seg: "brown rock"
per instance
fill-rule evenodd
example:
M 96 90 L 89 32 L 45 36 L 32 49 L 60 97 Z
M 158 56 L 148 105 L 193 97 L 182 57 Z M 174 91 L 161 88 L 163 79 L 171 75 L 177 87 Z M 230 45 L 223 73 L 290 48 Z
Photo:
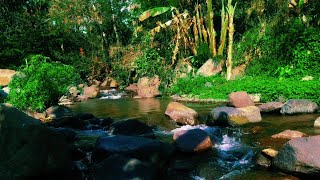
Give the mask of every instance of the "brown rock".
M 16 73 L 16 71 L 7 69 L 0 69 L 0 86 L 7 86 L 11 80 L 12 78 Z
M 247 92 L 233 92 L 229 94 L 229 102 L 231 106 L 238 108 L 240 108 L 248 106 L 254 106 L 254 102 L 252 100 L 248 95 Z
M 167 107 L 166 111 L 165 112 L 166 115 L 170 116 L 170 118 L 177 122 L 177 123 L 189 125 L 193 125 L 197 124 L 197 122 L 196 118 L 198 117 L 198 113 L 194 110 L 183 105 L 177 102 L 171 102 Z
M 137 84 L 131 84 L 125 89 L 128 91 L 138 92 L 137 91 L 138 89 Z
M 115 79 L 111 79 L 110 86 L 110 88 L 118 88 L 119 86 L 119 84 Z
M 267 102 L 269 103 L 260 104 L 262 105 L 258 106 L 261 112 L 279 112 L 279 114 L 282 107 L 283 107 L 284 103 L 280 102 Z
M 286 130 L 282 132 L 271 136 L 273 138 L 291 139 L 301 137 L 303 137 L 307 135 L 299 131 L 293 130 Z
M 173 136 L 173 138 L 177 146 L 181 151 L 189 153 L 196 152 L 194 153 L 199 153 L 207 150 L 212 148 L 213 145 L 211 140 L 207 133 L 204 131 L 200 129 L 193 129 L 189 130 L 183 130 L 176 132 Z
M 216 65 L 214 61 L 211 59 L 208 60 L 201 66 L 197 72 L 197 75 L 208 76 L 213 76 L 221 72 L 222 71 L 222 67 L 220 65 Z
M 45 112 L 46 116 L 51 118 L 53 119 L 57 119 L 63 117 L 70 117 L 74 115 L 71 109 L 67 107 L 59 105 L 57 106 L 52 106 L 48 108 Z
M 260 122 L 262 119 L 260 112 L 260 109 L 258 107 L 254 106 L 246 106 L 248 107 L 238 108 L 242 113 L 248 120 L 248 122 L 252 123 L 256 122 Z
M 244 108 L 224 107 L 219 107 L 215 108 L 211 111 L 209 115 L 213 121 L 214 124 L 237 126 L 245 124 L 252 122 L 257 122 L 261 121 L 261 116 L 259 108 L 254 106 L 249 106 Z
M 156 77 L 150 78 L 144 77 L 139 79 L 138 83 L 137 84 L 137 90 L 138 96 L 142 97 L 143 98 L 147 98 L 154 97 L 160 95 L 160 93 L 158 89 L 161 82 L 158 76 L 154 76 Z
M 98 87 L 93 85 L 89 87 L 84 87 L 83 90 L 83 95 L 85 95 L 89 98 L 96 98 L 99 94 L 100 92 Z

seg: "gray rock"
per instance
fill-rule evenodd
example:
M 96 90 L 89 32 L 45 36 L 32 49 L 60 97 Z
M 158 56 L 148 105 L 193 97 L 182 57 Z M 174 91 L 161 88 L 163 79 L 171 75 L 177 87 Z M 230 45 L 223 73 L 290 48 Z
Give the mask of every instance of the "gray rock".
M 280 112 L 283 114 L 291 114 L 308 113 L 313 113 L 317 111 L 319 107 L 318 106 L 317 104 L 309 100 L 301 99 L 290 99 L 292 100 L 288 100 L 281 109 Z
M 280 150 L 275 158 L 273 162 L 274 166 L 286 172 L 300 175 L 304 175 L 315 176 L 320 177 L 320 135 L 316 136 L 298 138 L 295 138 L 287 142 Z

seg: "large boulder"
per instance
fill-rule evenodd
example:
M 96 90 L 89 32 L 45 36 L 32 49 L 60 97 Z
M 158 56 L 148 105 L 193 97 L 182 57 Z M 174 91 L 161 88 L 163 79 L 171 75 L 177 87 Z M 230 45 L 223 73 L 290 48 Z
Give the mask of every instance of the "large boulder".
M 237 126 L 249 123 L 259 122 L 262 120 L 259 108 L 255 106 L 249 106 L 244 108 L 224 107 L 218 107 L 213 109 L 209 114 L 209 123 L 211 123 L 219 125 L 226 125 Z
M 306 134 L 299 131 L 293 130 L 286 130 L 284 131 L 279 133 L 271 136 L 273 138 L 289 139 L 291 139 L 301 137 L 305 137 L 306 135 Z
M 200 129 L 191 129 L 189 130 L 181 130 L 174 133 L 173 138 L 177 146 L 182 152 L 191 153 L 197 153 L 205 151 L 212 148 L 213 145 L 211 140 L 208 134 L 204 131 Z
M 139 121 L 135 119 L 129 119 L 131 120 L 120 121 L 112 123 L 108 132 L 109 132 L 110 135 L 119 135 L 136 136 L 147 137 L 151 138 L 155 138 L 155 136 L 151 127 L 146 124 Z
M 70 153 L 68 147 L 65 137 L 59 133 L 51 129 L 44 127 L 41 122 L 29 116 L 8 104 L 0 104 L 0 175 L 1 179 L 21 179 L 48 174 L 68 174 L 71 169 Z
M 104 156 L 108 156 L 114 154 L 121 154 L 126 156 L 135 158 L 155 164 L 160 165 L 168 160 L 168 159 L 172 154 L 175 148 L 170 144 L 156 140 L 147 138 L 132 136 L 116 135 L 114 136 L 103 136 L 99 138 L 96 143 L 96 154 L 95 152 L 96 160 Z
M 201 66 L 197 72 L 197 75 L 208 76 L 213 76 L 221 72 L 222 71 L 222 67 L 221 66 L 216 64 L 212 59 L 207 60 L 202 66 Z
M 248 92 L 233 92 L 229 94 L 229 104 L 234 107 L 239 108 L 240 108 L 248 106 L 253 106 L 255 105 L 253 100 L 251 99 L 247 93 Z
M 274 166 L 286 172 L 301 175 L 315 176 L 319 178 L 320 176 L 320 135 L 316 136 L 298 138 L 295 138 L 287 142 L 280 150 L 275 158 L 273 162 Z
M 83 95 L 87 96 L 89 98 L 94 98 L 98 97 L 100 92 L 99 87 L 95 85 L 92 85 L 88 87 L 84 87 L 83 90 Z
M 16 73 L 16 71 L 7 69 L 0 69 L 0 86 L 7 86 L 11 80 L 12 78 Z
M 308 113 L 313 113 L 317 111 L 319 107 L 318 106 L 317 104 L 309 100 L 301 99 L 291 99 L 286 102 L 281 109 L 280 113 L 281 112 L 283 114 L 291 114 Z
M 197 121 L 198 113 L 194 110 L 183 105 L 183 104 L 176 102 L 172 102 L 170 103 L 169 103 L 165 112 L 166 115 L 170 116 L 170 118 L 177 122 L 177 123 L 187 125 L 194 125 L 198 123 Z
M 140 78 L 137 84 L 137 92 L 139 97 L 144 98 L 148 98 L 157 96 L 161 94 L 158 88 L 160 87 L 161 81 L 158 76 L 154 76 L 156 77 L 150 78 L 146 77 Z
M 264 113 L 280 113 L 281 108 L 283 107 L 284 103 L 280 102 L 267 102 L 269 103 L 264 103 L 258 106 L 261 112 Z
M 133 158 L 128 157 L 117 154 L 113 155 L 112 155 L 94 166 L 92 175 L 95 180 L 119 179 L 117 180 L 134 179 L 139 179 L 148 180 L 157 179 L 157 171 L 155 167 L 148 163 L 140 161 L 139 159 Z

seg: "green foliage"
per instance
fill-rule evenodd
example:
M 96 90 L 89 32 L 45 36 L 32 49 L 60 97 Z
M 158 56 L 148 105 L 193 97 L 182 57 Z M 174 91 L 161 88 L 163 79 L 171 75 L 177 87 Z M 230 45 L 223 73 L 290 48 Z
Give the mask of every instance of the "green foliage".
M 262 96 L 262 102 L 272 101 L 277 100 L 280 96 L 289 99 L 310 99 L 319 104 L 320 102 L 320 91 L 318 90 L 318 86 L 320 82 L 320 79 L 317 79 L 309 81 L 301 81 L 293 79 L 288 78 L 280 80 L 276 78 L 256 77 L 247 77 L 240 79 L 231 81 L 227 81 L 222 77 L 218 76 L 212 77 L 206 77 L 199 76 L 195 77 L 192 77 L 181 79 L 170 89 L 170 94 L 183 94 L 190 95 L 194 97 L 204 98 L 223 99 L 227 99 L 229 93 L 237 91 L 245 91 L 252 94 L 260 93 Z
M 166 87 L 170 84 L 173 74 L 169 68 L 166 64 L 164 59 L 160 56 L 156 50 L 152 48 L 146 48 L 143 52 L 142 56 L 139 57 L 135 62 L 135 69 L 137 78 L 140 78 L 145 76 L 150 77 L 157 75 L 160 77 L 163 86 Z
M 57 103 L 60 97 L 66 93 L 70 85 L 74 85 L 80 82 L 80 76 L 76 72 L 74 68 L 70 66 L 62 64 L 58 62 L 50 62 L 50 58 L 40 55 L 31 55 L 25 59 L 26 65 L 21 67 L 18 75 L 15 75 L 9 85 L 11 90 L 8 98 L 8 102 L 19 108 L 23 109 L 27 108 L 33 110 L 41 111 L 48 107 Z

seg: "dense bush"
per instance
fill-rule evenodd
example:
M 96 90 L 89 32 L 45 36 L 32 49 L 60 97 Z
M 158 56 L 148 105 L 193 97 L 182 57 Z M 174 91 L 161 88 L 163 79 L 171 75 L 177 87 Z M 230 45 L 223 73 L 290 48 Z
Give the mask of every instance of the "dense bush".
M 50 58 L 40 55 L 32 55 L 25 59 L 27 65 L 20 67 L 19 74 L 14 77 L 10 83 L 9 86 L 11 90 L 8 98 L 8 102 L 19 108 L 24 109 L 29 109 L 34 110 L 41 111 L 50 106 L 56 104 L 61 96 L 65 94 L 68 90 L 68 86 L 79 83 L 80 77 L 73 67 L 56 62 L 50 62 Z
M 244 78 L 231 81 L 227 81 L 222 77 L 218 76 L 214 77 L 206 77 L 198 76 L 196 77 L 191 77 L 183 79 L 179 79 L 177 83 L 170 89 L 171 94 L 182 94 L 191 95 L 195 97 L 202 98 L 227 99 L 229 93 L 237 91 L 246 91 L 253 94 L 258 93 L 262 94 L 262 101 L 264 102 L 277 100 L 280 96 L 286 99 L 310 99 L 320 104 L 320 91 L 318 90 L 318 86 L 320 82 L 320 79 L 316 79 L 309 81 L 302 81 L 286 78 L 288 79 L 279 80 L 278 78 L 252 77 L 244 77 Z

